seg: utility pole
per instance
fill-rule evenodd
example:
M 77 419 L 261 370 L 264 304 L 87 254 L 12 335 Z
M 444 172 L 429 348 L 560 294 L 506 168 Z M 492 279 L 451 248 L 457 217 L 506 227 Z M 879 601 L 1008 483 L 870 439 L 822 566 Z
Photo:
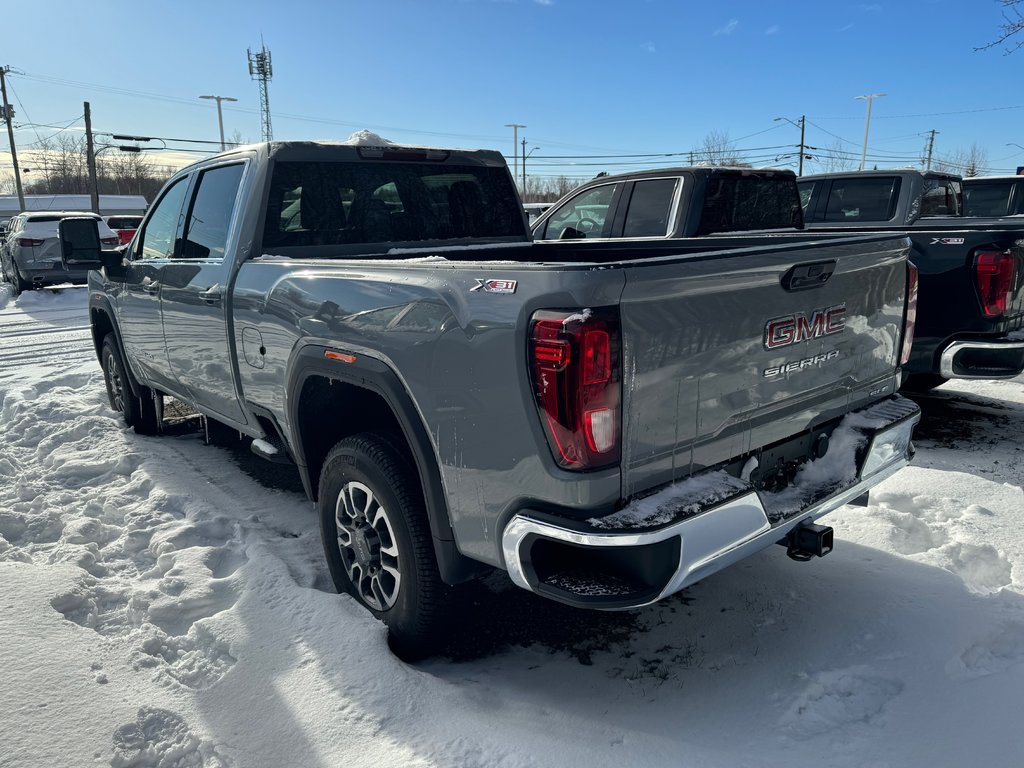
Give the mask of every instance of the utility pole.
M 885 93 L 873 93 L 875 94 L 861 95 L 854 98 L 867 101 L 867 112 L 865 128 L 864 144 L 862 154 L 859 170 L 863 171 L 866 159 L 871 112 L 873 99 L 888 95 Z
M 99 202 L 98 185 L 96 164 L 91 123 L 91 111 L 90 104 L 87 100 L 84 104 L 84 116 L 86 140 L 87 160 L 87 165 L 90 182 L 91 211 L 99 214 Z
M 935 136 L 938 132 L 934 128 L 930 132 L 927 153 L 926 171 L 931 169 Z
M 800 124 L 801 134 L 800 139 L 798 176 L 802 176 L 804 158 L 805 154 L 805 130 L 806 118 L 803 114 L 800 119 Z
M 197 98 L 208 100 L 216 100 L 217 106 L 217 111 L 221 151 L 226 150 L 225 143 L 221 104 L 222 101 L 233 102 L 237 102 L 238 99 L 231 97 L 227 97 L 215 95 L 202 95 Z
M 799 124 L 785 117 L 780 117 L 774 118 L 774 121 L 785 121 L 793 125 L 800 128 L 801 134 L 800 136 L 798 176 L 802 176 L 803 164 L 806 148 L 805 139 L 805 130 L 806 118 L 803 114 L 800 119 Z
M 262 139 L 267 142 L 272 141 L 272 130 L 269 104 L 268 83 L 272 79 L 273 71 L 271 56 L 271 52 L 263 46 L 260 51 L 254 54 L 251 49 L 247 49 L 250 78 L 259 80 L 260 88 L 261 111 L 262 121 Z
M 513 158 L 514 162 L 513 175 L 514 180 L 518 174 L 518 152 L 519 148 L 518 129 L 527 127 L 526 125 L 512 123 L 514 124 L 507 124 L 503 127 L 508 127 L 513 128 L 514 133 L 513 146 Z
M 14 111 L 7 98 L 5 75 L 11 70 L 9 66 L 0 67 L 0 93 L 2 93 L 3 107 L 3 113 L 7 126 L 10 150 L 14 171 L 15 181 L 20 210 L 25 211 L 25 203 L 19 165 L 17 158 L 13 127 L 13 121 Z

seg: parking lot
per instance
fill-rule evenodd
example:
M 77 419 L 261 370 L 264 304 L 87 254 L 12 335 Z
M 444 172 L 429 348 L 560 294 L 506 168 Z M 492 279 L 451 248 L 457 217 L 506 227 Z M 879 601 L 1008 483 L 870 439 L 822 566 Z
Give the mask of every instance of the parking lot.
M 135 436 L 109 409 L 85 320 L 85 288 L 33 292 L 13 300 L 6 285 L 0 287 L 0 570 L 5 585 L 0 650 L 2 696 L 20 702 L 5 724 L 5 759 L 30 754 L 53 765 L 333 765 L 345 760 L 356 764 L 486 766 L 705 765 L 712 766 L 821 764 L 841 766 L 1015 764 L 1024 746 L 1019 727 L 1019 691 L 1024 679 L 1024 474 L 1020 438 L 1024 417 L 1024 382 L 948 384 L 918 399 L 924 411 L 915 463 L 873 492 L 870 507 L 844 507 L 827 518 L 838 534 L 835 553 L 808 564 L 793 563 L 776 547 L 647 609 L 620 613 L 579 612 L 532 596 L 497 576 L 464 591 L 468 619 L 452 629 L 448 655 L 409 667 L 388 653 L 383 627 L 328 587 L 314 511 L 286 474 L 267 475 L 231 435 L 215 434 L 207 445 L 197 422 L 183 421 L 160 438 Z

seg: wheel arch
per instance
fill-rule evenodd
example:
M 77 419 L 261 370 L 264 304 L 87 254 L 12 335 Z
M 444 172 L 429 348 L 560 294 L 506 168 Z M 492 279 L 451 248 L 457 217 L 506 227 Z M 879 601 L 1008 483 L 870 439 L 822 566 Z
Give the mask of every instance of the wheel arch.
M 355 362 L 347 363 L 325 357 L 326 347 L 312 344 L 302 348 L 293 358 L 287 381 L 287 411 L 292 450 L 303 484 L 310 499 L 317 500 L 320 475 L 326 455 L 338 441 L 358 432 L 373 431 L 392 436 L 411 463 L 418 476 L 442 579 L 450 585 L 465 581 L 485 572 L 488 567 L 461 554 L 457 548 L 436 454 L 427 429 L 408 392 L 398 376 L 383 362 L 367 356 L 358 356 Z
M 103 341 L 108 334 L 113 333 L 121 355 L 127 375 L 128 382 L 133 395 L 139 398 L 141 391 L 141 386 L 136 378 L 130 361 L 128 360 L 115 313 L 109 300 L 106 296 L 90 297 L 89 305 L 90 325 L 94 349 L 98 360 L 102 363 L 101 357 Z

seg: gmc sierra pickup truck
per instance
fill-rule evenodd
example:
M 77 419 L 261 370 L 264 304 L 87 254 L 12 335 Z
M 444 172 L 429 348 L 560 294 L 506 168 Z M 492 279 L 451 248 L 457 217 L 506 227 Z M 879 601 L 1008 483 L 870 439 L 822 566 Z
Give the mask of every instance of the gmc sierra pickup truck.
M 889 170 L 805 176 L 798 180 L 806 227 L 815 232 L 889 232 L 909 235 L 912 243 L 911 261 L 920 269 L 920 292 L 913 350 L 905 370 L 908 389 L 930 389 L 952 378 L 1012 378 L 1024 371 L 1024 339 L 1013 333 L 1024 325 L 1024 222 L 1020 219 L 963 217 L 961 181 L 956 175 L 910 170 Z
M 497 567 L 518 586 L 574 606 L 610 609 L 648 605 L 776 542 L 801 561 L 832 549 L 831 530 L 815 520 L 858 497 L 909 461 L 918 406 L 897 395 L 901 357 L 910 349 L 915 284 L 904 236 L 859 236 L 793 244 L 750 238 L 687 252 L 675 243 L 632 244 L 626 249 L 582 241 L 533 243 L 508 168 L 497 152 L 405 147 L 367 136 L 344 143 L 268 143 L 228 151 L 179 171 L 161 192 L 130 244 L 113 253 L 101 252 L 93 221 L 64 221 L 61 246 L 67 264 L 97 268 L 88 275 L 90 324 L 111 405 L 141 434 L 160 431 L 162 398 L 169 395 L 252 438 L 254 453 L 294 464 L 319 512 L 325 554 L 335 583 L 388 625 L 391 648 L 406 659 L 437 651 L 451 587 Z

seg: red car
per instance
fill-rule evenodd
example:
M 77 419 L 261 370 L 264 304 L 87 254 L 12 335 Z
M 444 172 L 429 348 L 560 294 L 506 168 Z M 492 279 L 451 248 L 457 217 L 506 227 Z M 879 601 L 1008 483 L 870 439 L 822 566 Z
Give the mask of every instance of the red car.
M 143 218 L 141 215 L 111 215 L 104 218 L 108 226 L 117 234 L 120 244 L 123 245 L 130 242 Z

